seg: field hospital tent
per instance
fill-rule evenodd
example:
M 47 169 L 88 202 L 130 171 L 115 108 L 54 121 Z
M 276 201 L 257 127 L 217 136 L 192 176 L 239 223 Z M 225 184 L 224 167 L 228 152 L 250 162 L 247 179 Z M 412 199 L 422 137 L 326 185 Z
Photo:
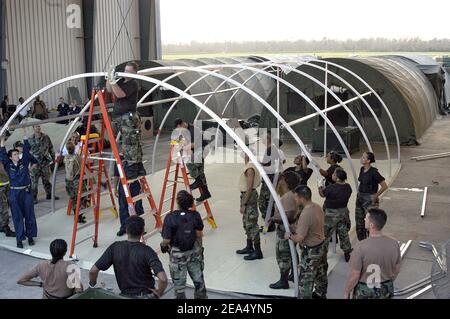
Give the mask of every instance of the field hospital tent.
M 400 143 L 412 145 L 416 143 L 435 119 L 439 111 L 438 97 L 432 84 L 416 63 L 408 59 L 399 57 L 383 56 L 379 57 L 333 58 L 325 60 L 346 68 L 360 76 L 379 94 L 389 110 L 398 129 Z M 315 112 L 300 96 L 282 84 L 280 90 L 280 113 L 289 122 Z M 325 96 L 324 89 L 312 81 L 294 72 L 286 72 L 285 79 L 304 93 L 320 107 L 325 108 Z M 383 142 L 381 132 L 368 108 L 359 100 L 347 105 L 354 113 L 362 125 L 371 141 Z M 380 101 L 373 95 L 367 95 L 366 100 L 372 107 L 385 131 L 389 143 L 395 143 L 395 136 L 393 127 Z M 322 119 L 316 117 L 293 127 L 304 141 L 311 141 L 314 128 L 324 125 Z M 365 93 L 369 90 L 364 84 L 349 73 L 330 64 L 327 69 L 343 78 L 361 94 Z M 357 95 L 343 83 L 329 74 L 328 79 L 328 87 L 335 87 L 338 97 L 343 101 L 353 98 Z M 339 127 L 355 126 L 348 114 L 342 107 L 327 114 L 334 124 Z M 325 71 L 307 65 L 300 65 L 295 68 L 310 75 L 322 82 L 325 83 Z M 261 117 L 260 126 L 265 127 L 276 127 L 276 120 L 269 112 L 264 110 Z M 276 105 L 277 93 L 275 88 L 269 99 L 272 106 Z M 328 107 L 335 105 L 339 102 L 328 94 Z M 326 67 L 324 63 L 317 62 L 309 62 L 322 67 Z

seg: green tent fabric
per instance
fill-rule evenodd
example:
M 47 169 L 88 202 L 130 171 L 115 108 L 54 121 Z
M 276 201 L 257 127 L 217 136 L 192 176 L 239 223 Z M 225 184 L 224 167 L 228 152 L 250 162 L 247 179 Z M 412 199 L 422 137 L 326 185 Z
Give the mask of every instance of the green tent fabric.
M 352 71 L 365 80 L 381 97 L 390 111 L 398 130 L 401 144 L 415 144 L 436 117 L 438 110 L 438 100 L 432 85 L 422 71 L 411 61 L 389 57 L 368 57 L 366 58 L 332 58 L 324 60 L 335 63 Z M 289 122 L 315 112 L 303 99 L 290 89 L 281 84 L 280 93 L 280 114 Z M 288 72 L 284 76 L 286 80 L 292 84 L 315 102 L 320 108 L 324 108 L 324 89 L 310 80 L 293 72 Z M 347 104 L 361 123 L 371 141 L 378 142 L 383 142 L 381 132 L 372 116 L 365 105 L 360 100 Z M 385 131 L 389 143 L 395 143 L 395 136 L 393 127 L 386 113 L 381 104 L 374 95 L 366 96 L 367 102 L 371 105 L 378 117 Z M 314 118 L 293 127 L 296 132 L 307 142 L 311 141 L 313 129 L 323 124 L 319 117 Z M 344 78 L 349 83 L 361 94 L 369 91 L 360 81 L 346 71 L 330 65 L 329 70 Z M 338 126 L 355 126 L 344 109 L 341 108 L 335 111 L 329 112 L 329 117 Z M 302 65 L 296 69 L 311 75 L 322 83 L 324 83 L 325 72 L 306 65 Z M 276 127 L 276 119 L 267 111 L 262 111 L 260 127 Z M 334 86 L 349 89 L 340 81 L 329 74 L 329 87 Z M 348 90 L 343 94 L 339 94 L 343 101 L 355 97 L 352 91 Z M 276 103 L 276 89 L 269 98 L 271 105 L 275 107 Z M 337 101 L 328 93 L 328 107 L 335 105 Z M 317 64 L 324 67 L 322 63 Z

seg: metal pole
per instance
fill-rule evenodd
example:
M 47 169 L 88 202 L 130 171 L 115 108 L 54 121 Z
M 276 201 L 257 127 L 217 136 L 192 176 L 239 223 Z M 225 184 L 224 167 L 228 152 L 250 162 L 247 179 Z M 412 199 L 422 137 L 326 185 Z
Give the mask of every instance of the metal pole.
M 327 124 L 325 120 L 324 122 L 324 140 L 323 138 L 324 144 L 324 153 L 323 157 L 326 158 L 327 156 Z M 328 87 L 328 65 L 326 62 L 325 67 L 325 71 L 324 84 L 327 89 Z M 326 89 L 325 88 L 324 99 L 324 110 L 326 110 L 328 106 L 328 93 Z M 327 117 L 327 114 L 324 115 Z
M 139 104 L 139 107 L 158 105 L 165 103 L 177 101 L 186 99 L 183 97 L 173 97 L 175 98 L 170 98 L 149 102 Z M 217 94 L 229 92 L 238 90 L 238 88 L 228 88 L 230 89 L 226 89 L 220 90 L 216 92 L 208 92 L 195 94 L 191 94 L 192 97 L 199 97 Z
M 299 119 L 289 122 L 288 125 L 292 127 L 293 126 L 301 123 L 320 115 L 320 112 L 317 112 L 310 114 Z M 337 104 L 327 108 L 327 109 L 322 111 L 322 113 L 326 113 L 339 108 L 343 106 L 344 103 L 346 105 L 357 100 L 361 98 L 357 97 L 354 97 L 346 101 L 341 104 Z M 369 92 L 362 94 L 361 97 L 362 97 L 373 94 L 370 92 Z
M 280 69 L 281 68 L 277 67 L 277 113 L 280 114 L 280 80 L 279 82 L 280 74 Z M 278 118 L 277 120 L 277 135 L 278 141 L 280 138 L 280 122 Z M 276 146 L 279 147 L 279 145 Z

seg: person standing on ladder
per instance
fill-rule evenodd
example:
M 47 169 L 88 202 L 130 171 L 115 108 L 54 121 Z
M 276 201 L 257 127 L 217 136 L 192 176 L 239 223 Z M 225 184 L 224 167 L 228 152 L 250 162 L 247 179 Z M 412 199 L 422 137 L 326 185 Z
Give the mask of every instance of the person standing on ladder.
M 39 178 L 41 178 L 45 189 L 47 201 L 51 199 L 52 186 L 50 182 L 51 169 L 51 165 L 55 156 L 53 145 L 48 135 L 42 133 L 40 124 L 33 126 L 34 132 L 33 136 L 29 139 L 30 151 L 37 161 L 37 165 L 33 165 L 31 169 L 32 188 L 34 200 L 34 204 L 37 204 L 38 200 L 37 201 Z M 55 196 L 55 200 L 59 200 L 59 197 Z
M 212 197 L 211 196 L 207 184 L 206 177 L 204 171 L 204 161 L 203 152 L 207 142 L 203 138 L 203 134 L 201 130 L 195 126 L 181 119 L 176 119 L 174 123 L 175 130 L 175 134 L 183 136 L 188 141 L 188 145 L 184 146 L 192 152 L 190 161 L 186 163 L 186 167 L 189 171 L 190 177 L 196 179 L 190 186 L 191 190 L 199 189 L 201 193 L 200 197 L 195 200 L 198 202 L 202 202 Z M 175 136 L 176 141 L 180 136 Z
M 124 166 L 127 161 L 130 170 L 135 170 L 139 176 L 145 176 L 147 175 L 143 165 L 143 152 L 141 142 L 141 134 L 140 130 L 141 120 L 137 110 L 139 87 L 137 80 L 129 78 L 116 79 L 115 70 L 113 69 L 109 71 L 107 78 L 107 87 L 108 91 L 113 93 L 117 100 L 114 106 L 112 118 L 114 133 L 117 135 L 120 131 L 122 135 L 122 153 L 124 157 Z M 139 66 L 136 62 L 130 62 L 126 64 L 125 73 L 137 74 Z
M 31 181 L 29 171 L 29 167 L 32 157 L 29 150 L 30 148 L 26 132 L 24 129 L 24 150 L 22 159 L 20 159 L 18 150 L 14 149 L 7 152 L 5 146 L 5 139 L 3 135 L 0 140 L 0 161 L 2 162 L 10 180 L 10 189 L 8 198 L 11 209 L 11 213 L 16 233 L 17 247 L 23 249 L 23 241 L 27 236 L 29 245 L 32 246 L 36 243 L 33 238 L 37 236 L 37 226 L 33 202 L 33 198 L 31 192 Z
M 127 200 L 122 186 L 120 182 L 120 177 L 119 172 L 116 165 L 115 167 L 113 182 L 112 186 L 115 191 L 115 196 L 118 198 L 119 204 L 120 229 L 117 233 L 118 238 L 126 234 L 126 220 L 130 217 Z M 138 196 L 141 192 L 141 185 L 138 179 L 129 185 L 130 192 L 132 197 Z M 124 165 L 124 169 L 125 175 L 128 181 L 129 181 L 139 178 L 134 170 L 130 170 L 129 165 Z M 142 200 L 140 200 L 135 203 L 135 211 L 138 216 L 144 215 L 144 210 Z

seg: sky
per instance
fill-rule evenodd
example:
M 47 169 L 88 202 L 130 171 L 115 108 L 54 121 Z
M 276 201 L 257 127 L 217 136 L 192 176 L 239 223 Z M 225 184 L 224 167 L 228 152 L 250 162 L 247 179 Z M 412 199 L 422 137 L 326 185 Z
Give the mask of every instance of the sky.
M 160 0 L 161 12 L 161 31 L 163 44 L 186 43 L 193 41 L 205 42 L 293 40 L 318 40 L 325 38 L 343 40 L 377 37 L 394 38 L 409 38 L 418 37 L 425 40 L 436 38 L 450 38 L 450 30 L 447 15 L 450 10 L 450 0 L 444 0 L 342 0 L 202 0 Z

